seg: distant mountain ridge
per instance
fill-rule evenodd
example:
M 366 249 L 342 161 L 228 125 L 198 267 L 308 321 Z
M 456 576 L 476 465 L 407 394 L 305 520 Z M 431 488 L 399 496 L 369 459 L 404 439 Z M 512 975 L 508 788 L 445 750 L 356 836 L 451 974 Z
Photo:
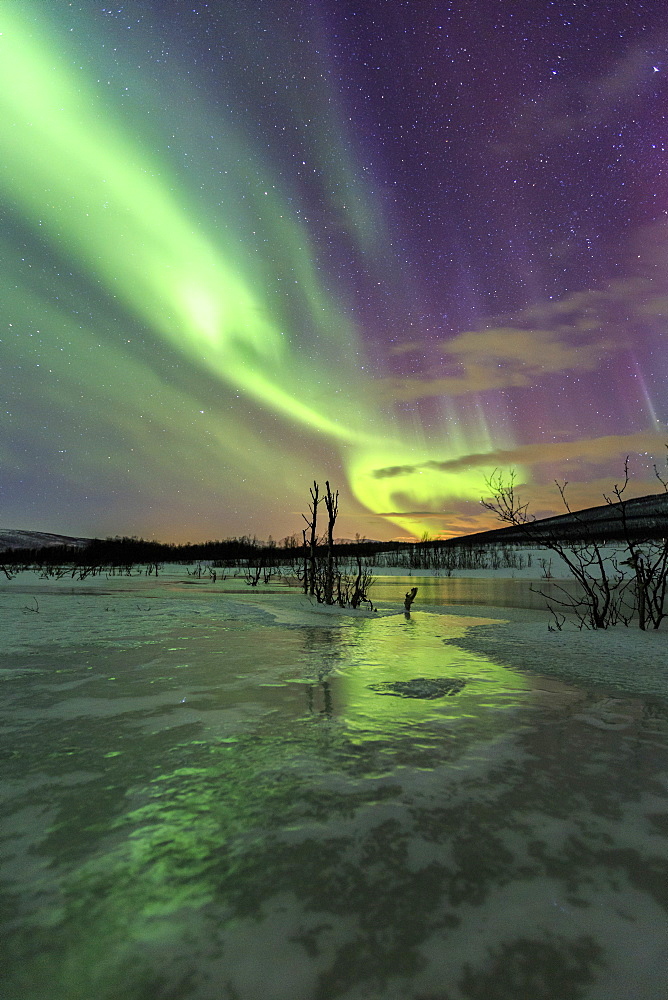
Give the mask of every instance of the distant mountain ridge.
M 585 535 L 603 541 L 623 538 L 623 527 L 621 517 L 621 504 L 603 505 L 535 520 L 522 527 L 512 525 L 447 539 L 429 541 L 429 545 L 444 546 L 479 544 L 540 544 L 541 538 L 554 538 L 564 541 L 581 538 Z M 668 537 L 668 493 L 660 493 L 626 500 L 627 530 L 635 539 Z M 95 539 L 46 532 L 0 528 L 0 551 L 26 550 L 60 546 L 87 548 Z M 370 539 L 335 538 L 335 545 L 365 544 L 391 547 L 397 543 L 385 543 Z M 267 543 L 257 542 L 260 547 Z
M 0 550 L 35 549 L 57 546 L 86 547 L 93 539 L 62 535 L 53 533 L 15 529 L 0 529 Z

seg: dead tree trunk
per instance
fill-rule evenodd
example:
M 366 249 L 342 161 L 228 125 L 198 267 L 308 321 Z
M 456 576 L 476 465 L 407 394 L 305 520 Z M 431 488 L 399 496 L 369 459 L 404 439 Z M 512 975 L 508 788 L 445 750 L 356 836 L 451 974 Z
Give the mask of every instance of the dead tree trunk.
M 308 545 L 306 529 L 302 529 L 303 545 L 304 550 L 303 561 L 303 586 L 304 594 L 307 595 L 309 591 L 309 545 Z
M 406 615 L 409 615 L 410 613 L 411 606 L 416 597 L 418 591 L 418 587 L 413 587 L 410 591 L 405 594 L 405 599 L 404 606 Z
M 327 557 L 324 592 L 324 603 L 330 605 L 334 603 L 333 591 L 334 577 L 333 536 L 333 531 L 338 512 L 338 489 L 333 495 L 328 481 L 326 481 L 326 492 L 324 499 L 328 514 L 327 551 Z
M 312 597 L 315 593 L 316 583 L 316 557 L 317 535 L 317 509 L 320 501 L 318 484 L 315 480 L 310 490 L 311 500 L 309 507 L 311 517 L 310 521 L 306 515 L 302 515 L 310 531 L 309 548 L 309 570 L 308 575 L 309 579 L 308 588 L 308 592 Z

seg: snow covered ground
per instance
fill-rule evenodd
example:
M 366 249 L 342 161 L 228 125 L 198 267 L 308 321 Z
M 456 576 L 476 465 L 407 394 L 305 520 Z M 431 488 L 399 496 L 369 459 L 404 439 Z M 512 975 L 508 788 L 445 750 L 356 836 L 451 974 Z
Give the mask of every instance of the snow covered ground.
M 552 630 L 553 620 L 539 591 L 557 593 L 537 563 L 544 553 L 533 553 L 532 566 L 520 570 L 484 569 L 455 571 L 451 577 L 379 568 L 373 570 L 374 580 L 370 593 L 378 616 L 402 613 L 404 593 L 413 586 L 419 587 L 414 611 L 469 616 L 474 624 L 481 616 L 496 623 L 472 626 L 457 641 L 462 648 L 480 652 L 515 667 L 606 686 L 625 692 L 668 697 L 668 619 L 659 630 L 642 631 L 632 625 L 594 631 L 580 630 L 574 621 L 568 621 L 560 632 Z M 303 596 L 299 587 L 274 579 L 267 585 L 247 586 L 241 577 L 212 580 L 188 574 L 192 567 L 167 566 L 157 578 L 136 573 L 131 576 L 90 576 L 82 581 L 69 577 L 42 579 L 30 571 L 0 585 L 0 623 L 5 651 L 20 647 L 28 639 L 31 644 L 49 645 L 75 641 L 79 632 L 82 640 L 93 634 L 124 646 L 163 624 L 191 625 L 203 615 L 270 616 L 277 621 L 294 624 L 370 616 L 371 611 L 324 607 Z M 568 578 L 567 567 L 552 561 L 552 579 L 558 585 Z

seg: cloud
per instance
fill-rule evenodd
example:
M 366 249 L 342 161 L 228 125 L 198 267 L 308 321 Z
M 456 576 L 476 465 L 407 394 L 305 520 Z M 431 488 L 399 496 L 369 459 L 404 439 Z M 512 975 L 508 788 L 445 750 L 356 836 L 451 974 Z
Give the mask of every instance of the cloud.
M 434 518 L 443 516 L 442 512 L 430 510 L 411 510 L 407 511 L 384 511 L 376 512 L 376 516 L 391 518 L 398 517 L 406 518 L 429 517 Z
M 652 43 L 631 45 L 614 64 L 611 70 L 585 82 L 574 81 L 566 74 L 557 73 L 553 78 L 552 86 L 541 99 L 523 100 L 516 105 L 508 118 L 504 138 L 490 141 L 490 148 L 501 157 L 523 158 L 532 156 L 537 151 L 536 136 L 540 137 L 541 150 L 550 142 L 561 143 L 569 136 L 581 137 L 582 133 L 617 121 L 632 110 L 655 84 L 653 77 Z
M 437 396 L 456 396 L 495 390 L 533 387 L 543 378 L 562 372 L 597 371 L 610 356 L 633 347 L 638 340 L 638 333 L 668 314 L 668 293 L 646 279 L 636 277 L 610 283 L 605 288 L 582 290 L 558 300 L 536 303 L 512 317 L 498 318 L 489 328 L 462 332 L 448 340 L 418 342 L 414 340 L 393 347 L 393 355 L 411 354 L 426 359 L 423 375 L 396 376 L 378 381 L 378 389 L 382 400 L 404 403 Z M 644 254 L 653 258 L 663 244 L 644 240 Z
M 593 371 L 599 367 L 604 356 L 621 349 L 613 337 L 599 329 L 579 331 L 570 326 L 565 329 L 541 329 L 504 326 L 491 329 L 464 332 L 447 341 L 429 345 L 428 351 L 433 355 L 435 347 L 443 359 L 438 363 L 438 375 L 430 378 L 396 377 L 380 381 L 381 394 L 400 402 L 441 395 L 454 396 L 503 388 L 531 386 L 543 376 L 564 371 Z
M 528 329 L 509 327 L 461 333 L 442 347 L 445 355 L 450 357 L 471 372 L 482 372 L 502 365 L 528 380 L 542 374 L 573 369 L 592 370 L 598 367 L 602 354 L 616 349 L 615 341 L 598 331 L 593 331 L 585 338 L 571 328 L 566 331 L 551 329 Z
M 583 335 L 588 331 L 613 330 L 615 341 L 628 335 L 629 324 L 633 324 L 647 312 L 649 303 L 658 298 L 663 300 L 666 292 L 658 291 L 654 281 L 638 276 L 610 282 L 600 289 L 585 289 L 570 294 L 562 298 L 543 301 L 532 305 L 521 311 L 517 318 L 523 324 L 542 324 L 561 331 L 565 337 L 570 330 Z M 642 245 L 646 246 L 650 241 L 660 248 L 665 241 L 665 234 L 652 227 L 650 232 L 644 230 L 641 237 Z
M 409 354 L 419 352 L 424 350 L 424 342 L 413 340 L 402 342 L 404 343 L 393 344 L 388 347 L 388 354 L 393 355 Z
M 414 465 L 393 466 L 377 469 L 372 473 L 375 479 L 397 478 L 427 469 L 449 473 L 474 467 L 503 467 L 554 464 L 567 461 L 574 466 L 582 462 L 601 464 L 619 456 L 641 453 L 662 454 L 668 441 L 668 429 L 653 431 L 644 431 L 626 435 L 610 435 L 575 441 L 543 442 L 518 446 L 514 448 L 467 454 L 454 459 L 427 462 Z

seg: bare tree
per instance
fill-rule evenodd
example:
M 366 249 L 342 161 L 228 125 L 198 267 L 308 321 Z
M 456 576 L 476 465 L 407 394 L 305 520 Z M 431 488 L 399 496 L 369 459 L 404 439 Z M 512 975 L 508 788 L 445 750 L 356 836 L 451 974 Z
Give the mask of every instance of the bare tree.
M 334 545 L 334 529 L 338 513 L 339 492 L 332 491 L 329 481 L 325 482 L 326 491 L 322 497 L 316 481 L 310 489 L 311 502 L 309 506 L 310 516 L 302 515 L 309 531 L 302 529 L 304 559 L 303 576 L 304 593 L 314 597 L 318 603 L 332 605 L 336 603 L 343 607 L 350 606 L 356 608 L 367 602 L 374 611 L 367 592 L 373 581 L 368 567 L 362 565 L 361 557 L 357 556 L 357 571 L 354 576 L 341 571 L 336 557 Z M 328 515 L 326 542 L 318 552 L 317 537 L 317 507 L 324 500 Z
M 603 629 L 620 622 L 628 626 L 631 615 L 624 602 L 625 591 L 629 582 L 615 561 L 607 561 L 600 543 L 587 522 L 571 509 L 566 493 L 567 484 L 556 484 L 565 508 L 578 525 L 579 539 L 568 541 L 560 538 L 556 529 L 543 527 L 528 511 L 528 503 L 521 504 L 515 490 L 515 474 L 513 469 L 505 480 L 502 472 L 497 470 L 485 481 L 492 499 L 481 499 L 481 504 L 504 522 L 520 528 L 530 544 L 552 550 L 563 560 L 579 587 L 577 595 L 572 595 L 563 585 L 552 583 L 559 596 L 538 591 L 546 600 L 558 629 L 562 626 L 564 619 L 556 609 L 561 608 L 575 615 L 580 628 Z
M 305 591 L 314 596 L 315 592 L 317 575 L 316 570 L 317 524 L 317 508 L 322 499 L 319 495 L 319 487 L 315 479 L 313 485 L 310 489 L 311 503 L 309 506 L 310 515 L 310 521 L 307 516 L 302 514 L 302 516 L 310 530 L 310 536 L 307 544 L 307 539 L 306 530 L 303 531 L 305 549 L 308 543 L 308 573 L 305 573 Z M 306 583 L 308 577 L 308 588 Z
M 616 483 L 612 491 L 614 498 L 605 496 L 606 502 L 619 508 L 624 540 L 628 556 L 624 563 L 630 567 L 634 575 L 635 587 L 635 605 L 640 629 L 646 630 L 650 623 L 653 629 L 658 629 L 663 619 L 668 616 L 665 606 L 668 583 L 668 538 L 639 540 L 629 521 L 628 512 L 628 500 L 624 495 L 629 483 L 629 456 L 626 456 L 624 468 L 624 482 L 620 485 Z M 664 493 L 668 493 L 668 481 L 663 478 L 655 464 L 654 469 L 657 478 L 663 487 Z
M 368 595 L 368 591 L 374 581 L 370 568 L 362 563 L 362 557 L 358 555 L 355 557 L 356 567 L 356 573 L 340 573 L 337 568 L 334 575 L 336 587 L 336 602 L 342 607 L 350 606 L 355 609 L 364 603 L 369 605 L 370 610 L 375 611 L 374 605 Z
M 324 603 L 330 605 L 334 603 L 333 592 L 334 576 L 333 532 L 338 512 L 338 490 L 332 495 L 329 481 L 326 481 L 326 492 L 324 499 L 328 515 L 327 546 L 327 559 L 324 588 Z

